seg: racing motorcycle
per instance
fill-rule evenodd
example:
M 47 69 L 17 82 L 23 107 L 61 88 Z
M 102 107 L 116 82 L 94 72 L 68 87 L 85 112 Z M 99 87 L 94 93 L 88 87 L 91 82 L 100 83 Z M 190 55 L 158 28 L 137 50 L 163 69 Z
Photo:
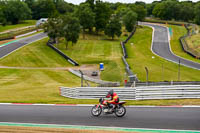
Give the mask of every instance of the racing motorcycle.
M 118 117 L 123 117 L 126 113 L 126 108 L 122 105 L 126 103 L 125 101 L 122 101 L 118 103 L 113 105 L 114 106 L 113 108 L 109 108 L 107 104 L 107 100 L 103 99 L 105 98 L 100 98 L 99 100 L 99 104 L 92 107 L 91 112 L 92 115 L 97 117 L 101 115 L 102 111 L 103 111 L 104 114 L 113 114 L 113 113 Z

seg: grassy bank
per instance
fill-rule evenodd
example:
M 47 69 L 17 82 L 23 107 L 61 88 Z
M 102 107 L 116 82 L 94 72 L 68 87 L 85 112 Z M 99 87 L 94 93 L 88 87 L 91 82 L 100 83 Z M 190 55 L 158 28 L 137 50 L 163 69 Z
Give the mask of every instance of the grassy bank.
M 34 25 L 36 25 L 36 20 L 25 20 L 25 21 L 19 24 L 13 25 L 8 25 L 4 26 L 0 25 L 0 32 L 3 32 L 9 30 L 13 29 L 11 30 L 24 27 Z
M 184 52 L 180 43 L 179 38 L 187 33 L 187 31 L 184 26 L 178 26 L 170 25 L 166 25 L 171 28 L 172 28 L 173 34 L 171 37 L 171 47 L 173 52 L 177 55 L 190 60 L 196 62 L 200 63 L 200 60 L 197 59 Z
M 10 66 L 27 67 L 61 67 L 72 66 L 63 58 L 54 51 L 49 47 L 46 44 L 48 40 L 48 38 L 45 38 L 45 39 L 35 42 L 20 49 L 8 56 L 2 59 L 0 59 L 0 65 L 3 66 Z
M 65 43 L 66 45 L 65 41 L 63 41 L 59 44 L 57 46 L 59 49 L 75 60 L 82 65 L 87 64 L 95 64 L 104 63 L 105 65 L 105 70 L 101 73 L 101 77 L 103 80 L 114 81 L 118 81 L 122 82 L 124 77 L 125 69 L 124 71 L 124 66 L 121 58 L 122 56 L 120 41 L 126 38 L 122 37 L 113 41 L 103 35 L 95 36 L 97 35 L 88 35 L 90 34 L 86 35 L 86 39 L 83 39 L 81 35 L 78 43 L 73 46 L 70 44 L 66 50 L 66 48 Z
M 138 78 L 142 81 L 146 81 L 146 73 L 145 68 L 146 66 L 149 70 L 149 81 L 172 81 L 170 80 L 177 81 L 178 79 L 178 65 L 174 63 L 165 60 L 153 54 L 151 50 L 152 29 L 148 27 L 143 27 L 145 28 L 138 28 L 135 35 L 134 36 L 126 45 L 127 50 L 128 54 L 128 58 L 127 60 L 131 67 L 131 68 L 136 75 L 137 73 Z M 200 80 L 200 71 L 189 68 L 182 66 L 181 67 L 181 76 L 180 80 L 183 81 L 196 81 Z M 178 43 L 178 40 L 174 39 L 178 37 L 174 36 L 172 40 L 172 45 L 175 47 L 173 48 L 180 46 Z M 176 35 L 178 33 L 173 33 Z M 175 51 L 178 51 L 178 47 L 177 50 Z
M 200 33 L 195 35 L 194 35 L 190 37 L 187 37 L 186 40 L 190 49 L 192 49 L 197 52 L 200 53 Z

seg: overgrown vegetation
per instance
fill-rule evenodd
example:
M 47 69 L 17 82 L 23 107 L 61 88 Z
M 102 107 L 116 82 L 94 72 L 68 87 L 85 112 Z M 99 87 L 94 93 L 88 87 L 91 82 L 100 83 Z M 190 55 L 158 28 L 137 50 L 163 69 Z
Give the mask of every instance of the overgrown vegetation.
M 200 53 L 200 34 L 196 34 L 196 35 L 191 36 L 187 38 L 186 37 L 187 44 L 188 42 L 189 48 L 190 48 L 194 50 L 199 53 Z

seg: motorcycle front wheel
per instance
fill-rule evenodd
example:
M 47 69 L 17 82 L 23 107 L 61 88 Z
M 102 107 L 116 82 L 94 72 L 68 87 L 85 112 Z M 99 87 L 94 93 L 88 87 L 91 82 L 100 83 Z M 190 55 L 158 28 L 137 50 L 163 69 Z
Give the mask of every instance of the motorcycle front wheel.
M 101 114 L 102 110 L 100 107 L 96 107 L 98 106 L 96 105 L 92 107 L 91 112 L 92 115 L 97 117 Z
M 118 117 L 123 117 L 126 113 L 126 108 L 124 106 L 120 106 L 116 108 L 115 111 L 115 115 Z

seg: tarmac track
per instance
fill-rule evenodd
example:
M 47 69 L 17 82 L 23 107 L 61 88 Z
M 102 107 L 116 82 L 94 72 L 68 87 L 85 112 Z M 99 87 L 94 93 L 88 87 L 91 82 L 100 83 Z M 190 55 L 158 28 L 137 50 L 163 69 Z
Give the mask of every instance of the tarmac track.
M 23 39 L 16 40 L 16 42 L 10 43 L 8 45 L 2 46 L 0 44 L 0 58 L 2 58 L 8 55 L 14 51 L 26 45 L 41 39 L 45 37 L 46 37 L 48 36 L 44 33 L 40 33 L 29 37 L 27 37 Z
M 160 25 L 148 23 L 143 22 L 139 24 L 151 27 L 155 30 L 153 31 L 152 48 L 152 52 L 157 55 L 169 61 L 171 61 L 178 64 L 180 60 L 180 64 L 191 68 L 200 70 L 200 64 L 186 59 L 180 57 L 176 55 L 171 51 L 170 44 L 170 36 L 168 30 L 168 28 Z
M 188 130 L 200 130 L 200 108 L 164 107 L 149 108 L 143 107 L 127 108 L 127 113 L 125 117 L 119 118 L 114 115 L 102 115 L 99 117 L 92 117 L 90 111 L 91 107 L 66 106 L 54 106 L 24 105 L 0 105 L 0 122 L 7 122 L 26 123 L 49 124 L 75 125 L 96 126 L 118 127 L 135 128 L 141 128 L 164 129 Z

